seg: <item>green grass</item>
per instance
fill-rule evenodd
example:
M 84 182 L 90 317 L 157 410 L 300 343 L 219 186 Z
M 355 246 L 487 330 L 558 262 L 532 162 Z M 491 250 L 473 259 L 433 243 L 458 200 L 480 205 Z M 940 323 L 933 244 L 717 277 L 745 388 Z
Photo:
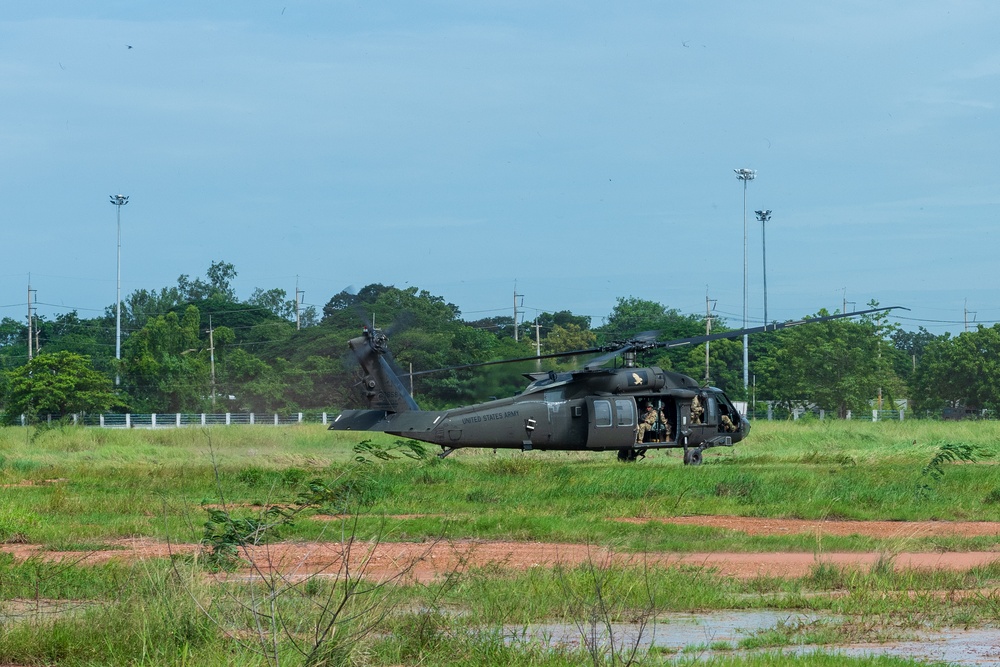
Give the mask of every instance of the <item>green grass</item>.
M 495 568 L 470 571 L 449 582 L 423 586 L 360 588 L 327 648 L 335 664 L 483 664 L 591 664 L 583 650 L 504 641 L 520 627 L 541 621 L 585 625 L 596 618 L 626 624 L 642 616 L 721 609 L 771 609 L 825 613 L 819 621 L 778 623 L 741 641 L 738 645 L 692 645 L 680 657 L 700 656 L 706 650 L 767 652 L 711 658 L 707 664 L 730 665 L 780 664 L 899 665 L 914 663 L 878 658 L 846 660 L 817 651 L 846 642 L 886 641 L 904 637 L 916 630 L 951 625 L 994 623 L 999 619 L 995 595 L 944 596 L 940 593 L 1000 585 L 1000 570 L 947 574 L 928 578 L 922 573 L 873 568 L 870 572 L 844 571 L 819 565 L 812 575 L 794 580 L 733 580 L 702 569 L 611 567 L 593 563 L 572 568 L 538 569 L 514 573 Z M 0 560 L 0 597 L 5 601 L 0 629 L 0 661 L 28 664 L 264 665 L 261 650 L 274 650 L 280 664 L 303 664 L 302 655 L 326 610 L 343 600 L 343 584 L 318 578 L 289 587 L 263 576 L 252 579 L 211 579 L 187 563 L 163 561 L 89 566 Z M 771 651 L 789 647 L 811 647 L 818 662 L 784 657 Z M 659 649 L 644 657 L 643 665 L 679 656 Z M 282 623 L 272 626 L 267 622 L 276 616 Z M 608 657 L 597 664 L 619 664 Z M 22 602 L 11 612 L 13 599 Z
M 703 467 L 684 467 L 676 453 L 655 452 L 639 463 L 619 464 L 614 454 L 462 450 L 448 458 L 355 461 L 355 446 L 371 434 L 331 432 L 320 426 L 105 430 L 0 428 L 0 541 L 37 543 L 52 551 L 95 549 L 105 541 L 133 535 L 195 543 L 204 537 L 207 508 L 225 508 L 233 518 L 260 518 L 267 505 L 292 506 L 307 495 L 321 513 L 358 516 L 358 537 L 404 540 L 479 538 L 558 541 L 645 552 L 800 550 L 809 553 L 859 549 L 887 554 L 870 572 L 819 564 L 803 579 L 730 579 L 704 567 L 628 568 L 599 564 L 511 571 L 497 565 L 462 573 L 446 584 L 360 589 L 355 610 L 311 664 L 559 665 L 618 664 L 612 656 L 593 656 L 578 648 L 551 648 L 506 640 L 501 628 L 543 622 L 577 623 L 596 616 L 623 623 L 648 614 L 743 609 L 806 610 L 830 615 L 821 623 L 779 625 L 756 634 L 738 646 L 706 645 L 687 652 L 651 651 L 642 664 L 757 665 L 907 665 L 913 662 L 884 658 L 854 659 L 820 653 L 789 657 L 772 651 L 790 646 L 830 647 L 843 642 L 901 637 L 917 628 L 962 627 L 1000 622 L 1000 565 L 958 573 L 899 571 L 891 567 L 891 554 L 906 550 L 993 550 L 997 537 L 916 539 L 802 535 L 758 536 L 699 526 L 622 522 L 615 519 L 710 514 L 817 519 L 1000 520 L 999 423 L 756 422 L 748 442 L 707 453 Z M 215 578 L 192 559 L 97 565 L 36 559 L 20 562 L 0 557 L 0 662 L 27 664 L 245 665 L 306 664 L 302 648 L 323 624 L 322 610 L 344 597 L 344 585 L 321 579 L 292 582 Z M 311 510 L 279 529 L 280 539 L 326 539 L 331 533 L 329 520 Z M 972 451 L 975 463 L 941 455 Z M 390 448 L 397 439 L 375 435 L 373 443 Z M 279 609 L 283 630 L 266 624 Z M 270 663 L 260 653 L 274 650 Z M 704 655 L 705 649 L 732 655 Z
M 340 485 L 347 475 L 351 484 L 322 510 L 361 513 L 363 534 L 372 534 L 387 515 L 398 540 L 431 534 L 450 537 L 592 542 L 628 548 L 688 551 L 783 549 L 787 550 L 899 548 L 900 543 L 857 536 L 817 538 L 813 535 L 754 537 L 722 530 L 659 523 L 627 524 L 614 519 L 710 514 L 811 519 L 1000 521 L 1000 471 L 994 458 L 1000 423 L 879 423 L 831 422 L 756 423 L 749 443 L 710 452 L 701 468 L 682 466 L 677 455 L 658 452 L 635 464 L 620 464 L 612 454 L 462 450 L 443 460 L 434 457 L 356 464 L 354 447 L 369 434 L 334 433 L 319 426 L 108 430 L 67 428 L 36 432 L 21 428 L 0 429 L 0 538 L 54 545 L 138 535 L 197 542 L 206 504 L 227 503 L 247 513 L 260 512 L 259 506 L 294 503 L 313 478 Z M 907 539 L 907 550 L 986 549 L 995 544 L 992 538 Z M 948 442 L 976 448 L 978 463 L 945 462 L 936 478 L 925 472 L 928 465 Z M 288 529 L 287 537 L 316 538 L 323 529 L 322 522 L 300 521 Z M 372 440 L 391 446 L 395 439 L 380 435 Z

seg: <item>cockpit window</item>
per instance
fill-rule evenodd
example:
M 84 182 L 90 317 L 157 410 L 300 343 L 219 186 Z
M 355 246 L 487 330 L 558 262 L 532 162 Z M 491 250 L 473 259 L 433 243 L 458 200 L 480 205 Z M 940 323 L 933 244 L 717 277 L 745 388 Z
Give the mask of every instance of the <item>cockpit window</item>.
M 718 402 L 715 396 L 710 395 L 707 399 L 705 422 L 711 424 L 717 424 L 718 422 L 719 409 Z
M 562 402 L 566 400 L 565 390 L 561 388 L 544 392 L 544 398 L 545 402 L 550 403 Z
M 721 413 L 730 415 L 732 418 L 740 415 L 739 411 L 733 403 L 723 394 L 720 394 L 716 396 L 720 404 Z

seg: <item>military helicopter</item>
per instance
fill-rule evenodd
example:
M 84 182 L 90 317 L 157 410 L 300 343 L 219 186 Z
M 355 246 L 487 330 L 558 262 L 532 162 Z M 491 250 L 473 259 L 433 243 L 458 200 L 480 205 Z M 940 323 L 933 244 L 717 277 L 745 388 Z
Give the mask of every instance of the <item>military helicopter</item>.
M 404 385 L 403 376 L 388 350 L 388 336 L 381 330 L 365 326 L 361 335 L 347 342 L 364 372 L 363 384 L 369 409 L 344 411 L 332 422 L 329 429 L 382 432 L 440 445 L 442 458 L 461 448 L 492 448 L 571 451 L 616 451 L 620 461 L 636 461 L 652 449 L 682 449 L 685 465 L 700 465 L 704 449 L 733 445 L 747 437 L 751 425 L 720 388 L 702 386 L 687 375 L 654 367 L 637 367 L 636 354 L 651 349 L 676 347 L 895 309 L 888 307 L 804 319 L 669 341 L 654 341 L 651 333 L 595 348 L 515 359 L 453 366 L 440 371 L 551 358 L 600 354 L 578 370 L 525 373 L 530 384 L 516 396 L 442 411 L 422 411 Z M 653 419 L 643 418 L 652 411 Z

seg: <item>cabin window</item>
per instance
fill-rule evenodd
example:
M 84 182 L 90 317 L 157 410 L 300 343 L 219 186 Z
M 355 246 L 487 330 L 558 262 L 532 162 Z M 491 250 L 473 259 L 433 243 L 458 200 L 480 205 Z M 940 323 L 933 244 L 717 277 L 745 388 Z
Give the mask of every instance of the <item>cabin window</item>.
M 615 404 L 617 415 L 617 425 L 621 427 L 633 426 L 635 422 L 634 417 L 634 412 L 633 407 L 634 403 L 630 400 L 616 399 Z
M 610 401 L 604 400 L 594 400 L 594 416 L 596 427 L 608 427 L 612 425 L 611 409 L 611 405 Z

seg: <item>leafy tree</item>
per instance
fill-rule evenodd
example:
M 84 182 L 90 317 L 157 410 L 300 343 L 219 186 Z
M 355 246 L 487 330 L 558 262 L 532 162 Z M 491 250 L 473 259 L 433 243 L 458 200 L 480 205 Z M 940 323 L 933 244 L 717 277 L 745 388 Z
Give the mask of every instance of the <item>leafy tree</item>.
M 366 404 L 358 384 L 360 369 L 347 348 L 347 341 L 359 335 L 362 327 L 374 323 L 388 333 L 392 354 L 405 374 L 412 363 L 414 371 L 424 371 L 478 360 L 477 350 L 453 344 L 457 333 L 465 328 L 459 319 L 459 308 L 439 297 L 414 287 L 404 289 L 372 283 L 355 293 L 346 290 L 333 297 L 324 308 L 324 317 L 319 325 L 298 331 L 286 339 L 260 345 L 260 357 L 279 368 L 281 376 L 299 388 L 292 393 L 295 401 L 312 396 L 321 406 Z M 421 376 L 414 380 L 414 391 L 427 406 L 439 405 L 449 393 L 442 376 Z M 304 376 L 304 368 L 312 368 L 323 375 L 323 386 L 313 378 L 311 388 Z M 322 357 L 329 359 L 323 363 L 316 361 Z
M 402 370 L 407 373 L 411 365 L 415 371 L 423 371 L 466 363 L 469 356 L 475 356 L 475 351 L 457 349 L 453 343 L 457 331 L 463 326 L 459 318 L 459 310 L 454 304 L 446 303 L 442 297 L 432 295 L 415 287 L 404 289 L 390 288 L 382 292 L 375 301 L 366 308 L 378 322 L 383 322 L 390 337 L 392 354 Z M 438 378 L 433 375 L 424 375 L 414 382 L 414 389 L 431 398 L 435 395 Z
M 37 321 L 43 353 L 65 351 L 89 357 L 92 367 L 112 378 L 118 369 L 134 409 L 145 411 L 209 410 L 212 394 L 208 322 L 214 330 L 217 395 L 234 396 L 230 409 L 266 410 L 364 405 L 357 388 L 358 368 L 345 343 L 373 322 L 390 336 L 390 347 L 402 371 L 424 371 L 478 362 L 534 356 L 536 338 L 528 333 L 515 343 L 511 316 L 496 316 L 463 323 L 457 306 L 416 287 L 402 289 L 374 282 L 355 292 L 346 289 L 327 301 L 318 325 L 313 307 L 301 311 L 301 331 L 294 324 L 295 304 L 282 289 L 257 289 L 245 303 L 234 297 L 235 266 L 214 261 L 202 279 L 182 275 L 175 287 L 135 291 L 122 301 L 123 363 L 114 360 L 114 306 L 90 321 L 73 312 Z M 809 327 L 750 338 L 750 372 L 757 379 L 758 395 L 790 402 L 807 401 L 838 409 L 862 409 L 878 396 L 902 395 L 903 380 L 913 384 L 913 396 L 922 406 L 967 405 L 974 408 L 1000 406 L 989 379 L 993 377 L 991 332 L 969 332 L 971 336 L 939 339 L 922 329 L 911 334 L 875 317 L 809 332 Z M 546 353 L 590 348 L 650 332 L 658 341 L 698 336 L 705 332 L 704 320 L 651 301 L 621 297 L 603 326 L 591 330 L 590 319 L 565 310 L 537 315 Z M 521 373 L 578 368 L 585 359 L 551 359 L 547 361 L 418 375 L 413 378 L 414 394 L 425 408 L 442 408 L 516 393 L 525 386 Z M 738 338 L 711 343 L 710 383 L 742 399 L 741 344 Z M 700 380 L 706 371 L 703 346 L 650 350 L 638 363 L 680 371 Z M 0 370 L 16 368 L 27 362 L 27 327 L 18 320 L 0 319 Z M 715 322 L 713 331 L 724 330 L 724 322 Z M 0 392 L 7 377 L 0 373 Z
M 364 287 L 356 293 L 348 289 L 342 291 L 333 297 L 329 301 L 323 308 L 323 317 L 321 321 L 325 322 L 330 318 L 345 315 L 343 314 L 358 316 L 357 306 L 374 304 L 382 293 L 395 288 L 386 286 L 379 283 L 374 283 Z
M 99 412 L 107 410 L 117 403 L 110 379 L 92 368 L 88 357 L 68 351 L 60 351 L 48 354 L 40 354 L 25 365 L 9 372 L 7 385 L 5 389 L 5 404 L 4 421 L 9 424 L 17 423 L 21 414 L 40 417 L 47 414 L 62 416 L 85 412 Z
M 899 330 L 898 324 L 889 321 L 890 311 L 879 311 L 862 316 L 858 321 L 859 325 L 869 333 L 869 340 L 874 340 L 876 348 L 875 353 L 875 370 L 872 378 L 877 384 L 877 409 L 894 408 L 893 399 L 902 396 L 905 384 L 900 378 L 895 369 L 900 367 L 904 355 L 893 344 L 894 337 Z M 867 305 L 871 308 L 878 308 L 878 301 L 872 300 Z
M 15 368 L 27 362 L 27 325 L 8 317 L 4 317 L 0 322 L 0 368 Z
M 279 372 L 260 359 L 242 349 L 236 348 L 224 354 L 217 365 L 217 381 L 221 396 L 230 411 L 245 412 L 267 412 L 279 410 L 289 407 L 285 394 L 285 385 Z
M 275 345 L 287 344 L 293 347 L 297 342 L 301 343 L 303 336 L 298 335 L 294 325 L 287 320 L 268 320 L 251 326 L 249 331 L 244 331 L 239 341 L 239 345 L 255 353 L 260 350 L 264 350 Z
M 593 348 L 598 340 L 596 333 L 588 329 L 583 329 L 577 323 L 569 322 L 564 326 L 555 324 L 543 341 L 543 350 L 547 353 L 554 353 Z
M 294 300 L 287 299 L 287 294 L 285 290 L 277 288 L 266 290 L 257 287 L 246 303 L 267 310 L 276 316 L 286 320 L 294 320 L 296 304 Z
M 288 299 L 285 290 L 277 288 L 266 290 L 256 288 L 246 304 L 266 309 L 275 316 L 291 322 L 298 320 L 301 327 L 314 326 L 318 321 L 316 309 L 313 305 L 303 308 L 293 299 Z
M 536 319 L 537 323 L 541 328 L 545 332 L 551 331 L 556 325 L 565 328 L 570 324 L 576 325 L 581 330 L 586 330 L 590 328 L 591 320 L 590 316 L 578 316 L 567 310 L 551 313 L 544 312 L 539 314 Z
M 286 405 L 290 408 L 329 408 L 347 405 L 346 398 L 353 387 L 343 387 L 340 378 L 351 377 L 340 359 L 314 355 L 300 360 L 294 364 L 283 359 L 277 360 L 271 365 L 283 387 L 283 395 Z
M 927 345 L 939 338 L 921 326 L 916 332 L 907 331 L 899 329 L 893 332 L 891 339 L 895 352 L 893 359 L 895 372 L 908 384 L 918 364 L 922 358 Z
M 234 265 L 230 263 L 220 261 L 218 262 L 212 262 L 206 274 L 210 282 L 214 292 L 221 294 L 232 300 L 235 300 L 235 293 L 231 285 L 232 280 L 238 275 Z
M 756 364 L 759 396 L 773 399 L 786 406 L 813 404 L 823 408 L 835 410 L 840 417 L 845 417 L 848 410 L 870 410 L 881 392 L 884 399 L 889 400 L 900 390 L 901 384 L 882 353 L 892 347 L 888 341 L 892 328 L 883 317 L 877 315 L 856 321 L 836 320 L 814 323 L 781 330 L 771 335 L 774 344 L 770 354 L 758 360 Z M 827 316 L 827 311 L 820 311 L 817 316 Z
M 653 332 L 658 339 L 663 340 L 679 339 L 703 334 L 705 330 L 704 319 L 695 315 L 683 315 L 677 309 L 669 308 L 659 303 L 633 297 L 619 298 L 605 325 L 597 329 L 605 341 L 628 338 L 640 333 Z
M 465 322 L 466 326 L 477 329 L 480 329 L 492 333 L 497 336 L 505 336 L 513 338 L 514 332 L 514 320 L 512 316 L 494 316 Z
M 148 322 L 149 318 L 165 314 L 181 306 L 184 300 L 181 290 L 177 287 L 161 288 L 158 292 L 144 289 L 139 289 L 131 293 L 123 300 L 121 314 L 123 331 L 137 331 Z M 114 322 L 115 318 L 114 305 L 107 307 L 104 318 Z
M 626 340 L 639 334 L 661 341 L 681 339 L 705 334 L 705 325 L 703 319 L 694 315 L 683 315 L 677 309 L 669 308 L 657 302 L 630 297 L 619 298 L 604 326 L 597 329 L 599 341 L 606 344 L 616 341 Z M 669 349 L 657 348 L 646 353 L 639 363 L 655 365 L 667 369 L 690 373 L 687 360 L 688 349 L 680 347 Z M 704 365 L 702 361 L 701 371 L 695 371 L 694 377 L 703 376 Z
M 113 349 L 104 338 L 105 329 L 100 326 L 100 322 L 81 320 L 75 310 L 57 315 L 54 321 L 40 320 L 38 325 L 41 350 L 48 353 L 60 351 L 71 351 L 88 357 L 97 370 L 110 371 Z
M 196 306 L 188 306 L 182 318 L 173 312 L 153 318 L 123 344 L 123 385 L 131 396 L 136 407 L 142 411 L 161 412 L 201 411 L 210 397 L 210 373 L 208 353 L 200 338 L 200 314 Z
M 347 340 L 360 334 L 358 327 L 339 328 L 327 323 L 296 331 L 293 324 L 282 322 L 260 324 L 253 329 L 253 338 L 245 340 L 242 346 L 275 369 L 285 386 L 288 403 L 304 408 L 360 407 L 365 404 L 356 387 L 358 366 L 347 346 Z
M 981 325 L 976 330 L 963 332 L 954 338 L 947 334 L 927 344 L 913 377 L 911 385 L 914 392 L 915 407 L 920 410 L 936 410 L 945 407 L 962 407 L 977 411 L 981 409 L 1000 410 L 1000 324 L 988 328 Z
M 9 317 L 4 317 L 0 322 L 0 346 L 5 347 L 20 344 L 24 344 L 26 349 L 27 326 L 19 321 Z
M 207 271 L 208 283 L 198 278 L 191 280 L 188 275 L 182 274 L 178 279 L 178 289 L 182 301 L 190 302 L 204 300 L 216 296 L 232 301 L 236 300 L 235 292 L 231 283 L 238 274 L 233 264 L 221 261 L 213 261 Z
M 734 399 L 743 397 L 742 374 L 742 343 L 740 339 L 721 339 L 709 343 L 709 384 L 721 388 Z M 701 344 L 687 347 L 685 356 L 673 370 L 686 374 L 700 381 L 705 379 L 705 345 Z
M 938 337 L 928 331 L 921 325 L 916 332 L 908 331 L 901 329 L 897 329 L 892 333 L 890 337 L 894 347 L 904 352 L 909 356 L 917 357 L 918 360 L 929 343 L 935 341 Z

